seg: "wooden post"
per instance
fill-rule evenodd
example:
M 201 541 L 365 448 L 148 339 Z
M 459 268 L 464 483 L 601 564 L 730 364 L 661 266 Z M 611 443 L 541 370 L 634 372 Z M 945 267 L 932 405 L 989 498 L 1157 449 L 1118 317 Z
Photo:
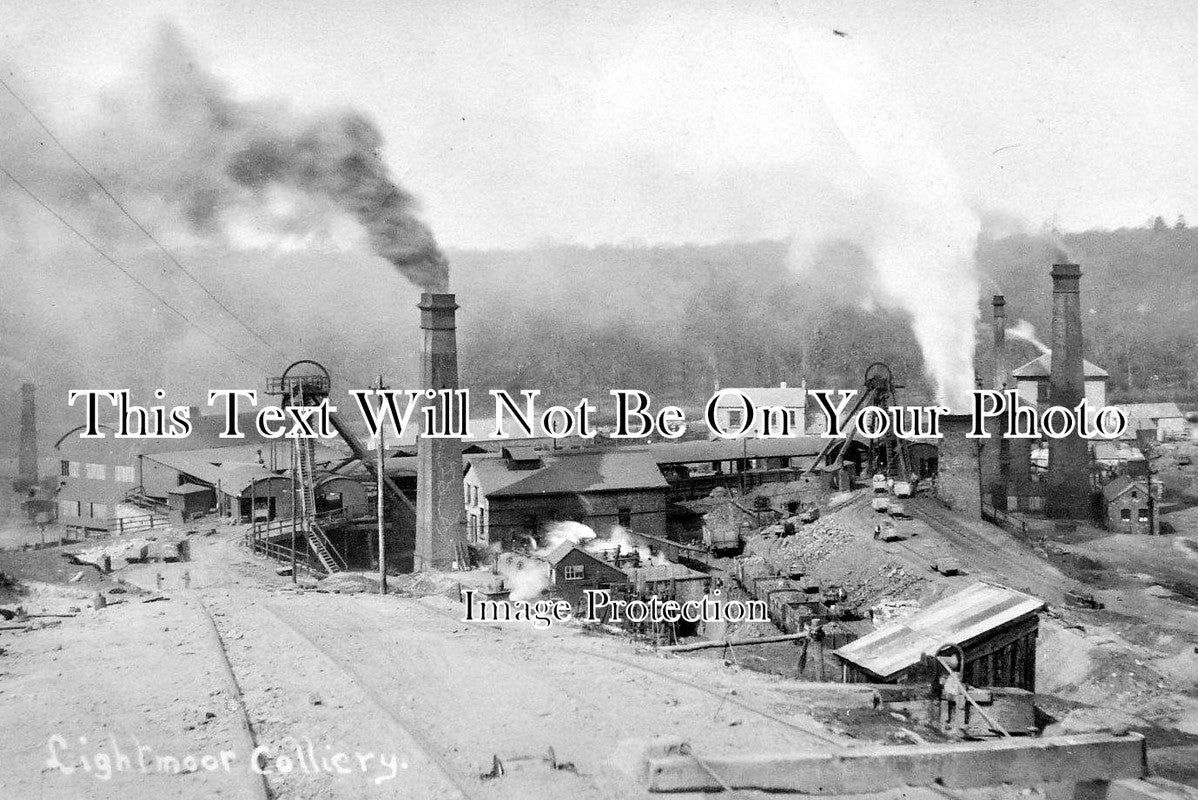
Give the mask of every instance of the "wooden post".
M 292 485 L 291 489 L 292 515 L 291 540 L 291 575 L 293 584 L 298 582 L 297 574 L 296 531 L 297 520 L 296 497 L 296 471 L 298 466 L 297 439 L 293 439 L 291 450 L 291 469 Z
M 385 438 L 380 415 L 380 425 L 376 440 L 376 472 L 378 559 L 380 588 L 380 594 L 387 594 L 386 551 L 385 542 L 384 471 L 384 442 Z M 378 382 L 378 391 L 385 389 L 380 374 Z M 380 395 L 380 412 L 383 407 L 383 399 Z

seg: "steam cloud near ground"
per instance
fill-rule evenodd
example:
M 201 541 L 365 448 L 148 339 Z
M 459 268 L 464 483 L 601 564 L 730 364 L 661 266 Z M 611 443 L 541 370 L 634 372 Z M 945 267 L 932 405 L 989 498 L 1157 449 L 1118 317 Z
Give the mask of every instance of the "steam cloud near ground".
M 602 557 L 614 550 L 625 556 L 636 552 L 641 566 L 663 565 L 668 562 L 662 554 L 654 555 L 649 548 L 635 542 L 627 529 L 617 525 L 612 525 L 607 537 L 601 539 L 593 528 L 577 521 L 561 521 L 550 524 L 544 532 L 545 547 L 535 548 L 531 556 L 508 553 L 503 555 L 498 562 L 498 570 L 511 594 L 511 600 L 528 600 L 538 598 L 550 585 L 548 564 L 542 558 L 565 541 L 574 544 L 588 552 Z

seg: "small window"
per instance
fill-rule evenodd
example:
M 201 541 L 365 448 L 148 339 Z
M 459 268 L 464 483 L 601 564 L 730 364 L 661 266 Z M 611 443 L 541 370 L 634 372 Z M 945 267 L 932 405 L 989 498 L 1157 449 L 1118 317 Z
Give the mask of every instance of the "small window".
M 1124 521 L 1131 521 L 1131 510 L 1126 508 L 1121 510 L 1121 519 Z
M 1138 499 L 1138 491 L 1132 490 L 1131 495 L 1132 499 Z
M 81 463 L 72 461 L 69 464 L 69 477 L 81 477 Z
M 136 480 L 135 470 L 133 466 L 121 466 L 119 465 L 114 467 L 114 480 L 118 482 L 134 483 Z
M 60 472 L 61 476 L 68 477 L 71 475 L 71 467 L 70 469 L 71 462 L 68 460 L 60 460 Z
M 563 572 L 564 579 L 568 581 L 581 580 L 585 577 L 585 571 L 583 565 L 565 565 Z
M 632 512 L 631 508 L 623 507 L 617 509 L 618 525 L 624 528 L 632 528 Z
M 88 463 L 86 466 L 86 476 L 88 479 L 99 480 L 105 480 L 107 476 L 106 465 L 102 464 Z
M 1149 521 L 1149 516 L 1147 508 L 1140 508 L 1138 512 L 1138 522 L 1145 523 Z

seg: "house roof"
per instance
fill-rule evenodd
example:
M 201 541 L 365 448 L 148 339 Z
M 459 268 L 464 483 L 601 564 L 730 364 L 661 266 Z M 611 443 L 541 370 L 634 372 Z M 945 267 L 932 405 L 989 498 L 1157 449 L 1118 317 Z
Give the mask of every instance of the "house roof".
M 1017 379 L 1048 379 L 1051 375 L 1051 350 L 1030 361 L 1014 370 L 1012 374 Z M 1102 379 L 1109 378 L 1109 372 L 1083 359 L 1083 373 L 1085 379 Z
M 190 410 L 191 431 L 185 439 L 153 438 L 115 438 L 116 429 L 110 425 L 102 423 L 98 426 L 105 435 L 103 440 L 80 439 L 79 433 L 87 427 L 83 425 L 72 428 L 60 437 L 54 445 L 56 449 L 69 451 L 79 445 L 102 441 L 115 452 L 127 454 L 131 458 L 139 454 L 175 451 L 184 442 L 193 446 L 212 449 L 225 449 L 229 447 L 245 446 L 264 447 L 272 442 L 259 433 L 255 425 L 256 411 L 238 413 L 238 423 L 243 439 L 224 439 L 219 436 L 225 429 L 226 420 L 222 414 L 202 414 L 200 408 L 193 406 Z
M 1117 441 L 1095 441 L 1093 445 L 1094 456 L 1097 461 L 1115 462 L 1134 461 L 1144 461 L 1145 459 L 1142 453 Z
M 509 446 L 501 449 L 501 453 L 504 457 L 514 461 L 538 461 L 541 457 L 540 453 L 531 446 Z
M 1118 404 L 1113 407 L 1121 410 L 1127 417 L 1129 421 L 1128 429 L 1132 431 L 1140 428 L 1155 427 L 1151 425 L 1136 425 L 1136 421 L 1155 422 L 1161 419 L 1172 419 L 1177 418 L 1184 419 L 1185 416 L 1176 403 L 1164 402 L 1156 403 Z
M 634 568 L 626 570 L 632 580 L 638 583 L 646 583 L 661 582 L 671 580 L 697 580 L 708 579 L 708 575 L 680 564 L 670 562 L 666 564 Z
M 678 464 L 733 460 L 746 458 L 795 457 L 816 457 L 826 445 L 829 440 L 816 436 L 798 436 L 782 438 L 768 438 L 749 437 L 737 439 L 696 440 L 655 444 L 647 447 L 658 464 Z
M 669 486 L 651 456 L 641 448 L 595 452 L 565 452 L 540 454 L 542 464 L 535 469 L 511 470 L 502 456 L 484 455 L 468 458 L 469 470 L 473 472 L 486 497 L 584 493 L 605 491 L 665 489 Z
M 219 485 L 223 493 L 237 496 L 245 491 L 254 481 L 278 475 L 281 471 L 269 469 L 265 464 L 258 463 L 258 451 L 263 449 L 256 445 L 242 445 L 230 447 L 186 450 L 145 455 L 145 459 L 161 464 L 200 481 L 213 486 Z M 334 460 L 337 453 L 319 443 L 315 443 L 317 463 Z M 280 459 L 280 466 L 287 466 L 286 457 Z
M 541 557 L 552 566 L 556 566 L 570 553 L 576 551 L 595 562 L 619 573 L 624 571 L 582 548 L 572 541 L 564 540 Z
M 1141 488 L 1146 488 L 1142 481 L 1129 476 L 1119 476 L 1102 487 L 1103 495 L 1105 500 L 1109 502 L 1119 497 L 1137 485 Z
M 212 487 L 186 483 L 168 491 L 168 494 L 181 495 L 186 495 L 212 492 Z
M 925 654 L 931 654 L 950 644 L 962 645 L 997 628 L 1044 609 L 1046 604 L 1040 599 L 997 584 L 978 582 L 958 593 L 935 603 L 905 619 L 895 621 L 835 651 L 838 657 L 883 679 L 888 678 L 920 662 Z
M 766 407 L 805 408 L 806 402 L 806 389 L 799 387 L 778 386 L 780 387 L 752 387 L 748 388 L 730 387 L 720 390 L 728 394 L 723 395 L 717 403 L 717 408 L 742 408 L 742 403 L 731 393 L 739 392 L 749 399 L 756 408 Z

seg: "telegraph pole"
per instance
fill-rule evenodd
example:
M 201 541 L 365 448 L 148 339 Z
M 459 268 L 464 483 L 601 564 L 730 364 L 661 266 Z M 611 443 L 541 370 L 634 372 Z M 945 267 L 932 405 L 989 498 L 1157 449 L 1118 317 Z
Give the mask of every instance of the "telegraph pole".
M 384 487 L 384 430 L 381 422 L 382 418 L 380 414 L 380 424 L 378 434 L 376 438 L 376 457 L 377 527 L 380 593 L 385 595 L 387 591 L 386 558 L 385 544 Z M 380 374 L 377 388 L 379 392 L 389 387 L 384 387 Z M 380 412 L 383 407 L 383 399 L 380 395 Z
M 296 471 L 298 466 L 295 449 L 293 441 L 291 465 L 291 497 L 292 515 L 291 538 L 291 575 L 293 584 L 298 584 L 297 569 L 297 544 L 296 529 L 298 522 L 296 503 L 297 481 Z

